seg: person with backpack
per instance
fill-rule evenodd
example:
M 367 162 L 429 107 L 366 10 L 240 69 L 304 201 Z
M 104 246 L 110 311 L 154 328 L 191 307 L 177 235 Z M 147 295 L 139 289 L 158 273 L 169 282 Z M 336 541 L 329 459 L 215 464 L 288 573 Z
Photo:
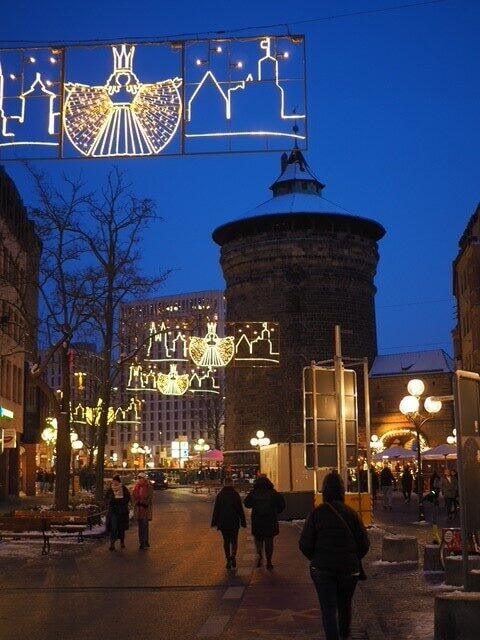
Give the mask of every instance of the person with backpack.
M 260 475 L 256 480 L 252 489 L 246 497 L 244 501 L 245 507 L 252 509 L 251 516 L 251 526 L 257 552 L 258 556 L 257 561 L 257 567 L 261 567 L 263 563 L 263 549 L 265 550 L 266 566 L 267 570 L 273 570 L 272 558 L 274 547 L 274 537 L 279 534 L 278 514 L 284 510 L 286 505 L 284 497 L 274 489 L 273 483 L 264 475 Z

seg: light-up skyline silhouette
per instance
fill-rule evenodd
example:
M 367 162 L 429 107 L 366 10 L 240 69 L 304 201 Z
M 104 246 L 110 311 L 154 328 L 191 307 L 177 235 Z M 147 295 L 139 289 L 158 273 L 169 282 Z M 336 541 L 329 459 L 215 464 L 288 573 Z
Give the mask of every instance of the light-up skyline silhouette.
M 86 50 L 80 47 L 32 50 L 0 50 L 0 152 L 2 159 L 9 159 L 9 150 L 16 157 L 28 157 L 32 149 L 50 148 L 51 157 L 131 157 L 178 153 L 225 151 L 220 139 L 249 138 L 266 138 L 270 149 L 275 138 L 291 138 L 301 142 L 306 141 L 303 38 L 263 37 L 246 41 L 222 40 L 222 45 L 212 46 L 214 41 L 192 41 L 146 45 L 123 44 Z M 111 52 L 111 68 L 106 70 L 103 82 L 87 83 L 93 68 L 98 79 L 102 66 L 94 62 L 99 50 Z M 205 59 L 196 56 L 207 48 Z M 239 60 L 243 53 L 247 62 Z

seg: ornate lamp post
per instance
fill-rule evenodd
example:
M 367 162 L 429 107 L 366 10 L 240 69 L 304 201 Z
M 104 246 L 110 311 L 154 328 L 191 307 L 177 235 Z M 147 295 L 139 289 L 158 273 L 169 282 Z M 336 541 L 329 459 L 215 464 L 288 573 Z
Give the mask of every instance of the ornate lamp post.
M 258 448 L 259 460 L 259 473 L 260 471 L 260 450 L 262 446 L 266 446 L 270 444 L 270 440 L 267 436 L 266 438 L 263 430 L 258 430 L 256 433 L 256 437 L 251 438 L 250 443 L 252 446 Z
M 422 463 L 420 439 L 420 428 L 437 413 L 442 409 L 442 402 L 428 396 L 424 401 L 424 408 L 429 415 L 425 416 L 420 413 L 420 401 L 425 389 L 424 381 L 417 379 L 412 379 L 407 385 L 407 389 L 409 394 L 402 399 L 399 405 L 400 412 L 415 426 L 417 441 L 417 463 L 418 469 L 417 484 L 419 516 L 418 518 L 420 522 L 425 521 L 424 505 L 423 500 L 423 484 Z
M 206 443 L 204 439 L 199 437 L 198 442 L 194 444 L 194 449 L 195 451 L 200 453 L 200 469 L 204 468 L 203 467 L 203 453 L 209 450 L 210 449 L 210 445 Z
M 71 435 L 71 439 L 73 435 L 75 435 L 77 439 L 72 440 L 71 447 L 72 445 L 72 496 L 76 495 L 75 494 L 75 472 L 76 468 L 75 461 L 75 457 L 78 453 L 83 447 L 83 441 L 79 440 L 77 434 L 72 434 Z

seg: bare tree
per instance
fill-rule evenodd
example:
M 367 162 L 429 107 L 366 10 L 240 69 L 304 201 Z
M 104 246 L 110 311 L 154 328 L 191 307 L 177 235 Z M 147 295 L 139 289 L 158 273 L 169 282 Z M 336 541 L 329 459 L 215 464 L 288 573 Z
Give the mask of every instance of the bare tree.
M 209 441 L 213 444 L 215 449 L 222 450 L 224 442 L 225 414 L 225 389 L 223 384 L 220 384 L 220 393 L 195 393 L 196 401 L 195 421 L 202 432 L 206 433 Z
M 78 333 L 88 319 L 89 310 L 85 303 L 86 295 L 85 278 L 87 269 L 81 265 L 83 250 L 78 238 L 73 230 L 82 216 L 87 196 L 80 180 L 71 180 L 64 176 L 61 190 L 52 186 L 45 175 L 30 166 L 26 165 L 34 184 L 37 202 L 35 207 L 31 208 L 30 215 L 34 220 L 43 243 L 39 285 L 41 298 L 43 340 L 49 347 L 42 362 L 31 368 L 31 380 L 38 385 L 48 398 L 57 423 L 55 503 L 57 509 L 66 509 L 68 505 L 71 451 L 70 430 L 70 399 L 71 395 L 68 356 L 69 346 L 73 336 Z M 55 352 L 60 352 L 62 379 L 59 398 L 41 377 Z
M 102 341 L 100 351 L 103 363 L 100 374 L 99 397 L 101 404 L 97 444 L 98 448 L 96 474 L 96 498 L 101 499 L 103 495 L 105 446 L 108 433 L 108 412 L 111 401 L 111 391 L 125 361 L 134 356 L 133 352 L 119 357 L 119 334 L 121 305 L 133 296 L 140 298 L 149 294 L 167 278 L 169 272 L 163 272 L 153 277 L 142 275 L 140 268 L 140 254 L 138 249 L 142 234 L 152 220 L 158 219 L 153 201 L 146 199 L 140 199 L 131 192 L 131 186 L 127 184 L 123 173 L 115 168 L 109 173 L 104 187 L 99 194 L 88 196 L 87 203 L 89 226 L 78 221 L 75 231 L 89 251 L 91 265 L 85 281 L 87 289 L 86 298 L 92 325 Z

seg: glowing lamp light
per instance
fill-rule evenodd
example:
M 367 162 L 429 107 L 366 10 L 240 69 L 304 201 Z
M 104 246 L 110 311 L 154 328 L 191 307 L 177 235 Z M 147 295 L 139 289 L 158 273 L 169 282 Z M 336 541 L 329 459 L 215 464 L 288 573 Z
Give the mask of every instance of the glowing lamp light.
M 72 442 L 72 449 L 78 451 L 83 448 L 83 443 L 81 440 L 77 439 L 76 440 Z M 78 439 L 78 436 L 77 437 Z
M 221 46 L 216 46 L 215 49 L 214 49 L 216 53 L 222 53 L 223 50 Z
M 207 61 L 197 58 L 195 62 L 196 66 L 203 66 L 206 62 Z
M 9 77 L 11 80 L 15 80 L 17 77 L 14 73 L 11 73 L 10 72 Z
M 28 59 L 28 62 L 32 63 L 32 64 L 36 62 L 36 58 L 32 56 L 31 55 Z
M 425 388 L 425 386 L 422 380 L 418 379 L 413 379 L 408 382 L 407 387 L 408 393 L 412 395 L 417 397 L 421 396 L 424 392 Z
M 433 413 L 431 414 L 437 413 L 441 410 L 442 406 L 442 402 L 433 398 L 433 397 L 430 396 L 425 399 L 424 404 L 425 410 L 429 413 Z
M 373 442 L 377 442 L 378 440 L 379 439 L 377 434 L 373 434 L 371 437 L 371 441 Z
M 419 402 L 418 398 L 412 395 L 404 397 L 399 404 L 399 408 L 400 412 L 404 415 L 414 414 L 418 413 L 419 409 Z
M 263 430 L 258 430 L 256 433 L 256 437 L 252 438 L 250 441 L 251 446 L 256 447 L 266 446 L 270 444 L 270 440 L 267 436 L 266 438 Z

